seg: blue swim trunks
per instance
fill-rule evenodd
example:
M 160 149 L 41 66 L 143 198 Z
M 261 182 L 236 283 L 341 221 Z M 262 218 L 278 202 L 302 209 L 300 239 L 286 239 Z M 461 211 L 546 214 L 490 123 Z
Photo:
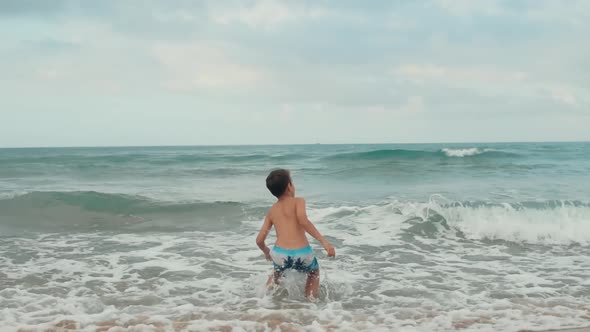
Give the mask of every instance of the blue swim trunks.
M 319 265 L 316 258 L 313 254 L 313 250 L 309 245 L 303 248 L 295 249 L 284 249 L 275 245 L 270 253 L 275 271 L 282 272 L 288 269 L 293 269 L 300 272 L 310 273 L 319 270 Z

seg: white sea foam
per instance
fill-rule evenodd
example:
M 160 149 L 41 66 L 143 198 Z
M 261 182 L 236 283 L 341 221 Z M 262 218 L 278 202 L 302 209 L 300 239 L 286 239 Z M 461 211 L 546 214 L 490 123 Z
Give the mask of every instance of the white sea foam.
M 493 151 L 495 150 L 491 149 L 469 148 L 459 149 L 443 148 L 441 151 L 446 155 L 449 157 L 462 157 L 478 155 L 486 152 Z
M 452 226 L 456 226 L 470 238 L 475 239 L 481 239 L 486 238 L 520 242 L 552 244 L 564 244 L 577 243 L 586 244 L 590 243 L 590 207 L 584 206 L 577 206 L 565 205 L 561 207 L 542 209 L 532 209 L 528 208 L 518 209 L 508 206 L 482 207 L 478 208 L 468 207 L 455 207 L 442 210 Z

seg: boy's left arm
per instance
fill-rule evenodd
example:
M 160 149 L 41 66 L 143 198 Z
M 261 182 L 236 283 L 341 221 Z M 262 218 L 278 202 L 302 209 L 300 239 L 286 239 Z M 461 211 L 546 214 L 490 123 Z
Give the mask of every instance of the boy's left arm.
M 266 246 L 265 241 L 266 238 L 269 232 L 272 227 L 272 222 L 268 214 L 265 218 L 264 222 L 260 231 L 256 239 L 256 243 L 261 250 L 262 250 L 264 254 L 266 259 L 270 261 L 271 259 L 270 253 L 270 249 Z

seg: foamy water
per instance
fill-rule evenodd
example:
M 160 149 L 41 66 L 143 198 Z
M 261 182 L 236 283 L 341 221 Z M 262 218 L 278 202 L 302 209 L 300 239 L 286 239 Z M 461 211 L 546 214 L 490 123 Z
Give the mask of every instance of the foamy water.
M 13 184 L 0 199 L 0 331 L 69 328 L 82 331 L 336 331 L 507 331 L 590 326 L 590 208 L 582 183 L 587 165 L 583 161 L 563 166 L 564 160 L 578 160 L 579 155 L 545 156 L 530 161 L 513 151 L 484 158 L 498 158 L 505 171 L 500 173 L 484 159 L 474 159 L 487 153 L 445 158 L 439 146 L 425 152 L 335 151 L 342 156 L 328 158 L 312 150 L 304 166 L 298 166 L 303 153 L 291 150 L 298 189 L 308 195 L 309 217 L 337 248 L 337 259 L 328 259 L 317 243 L 312 242 L 320 263 L 322 280 L 319 300 L 310 303 L 303 298 L 304 275 L 289 273 L 283 285 L 269 292 L 264 286 L 271 269 L 254 242 L 267 206 L 272 202 L 262 188 L 265 171 L 274 161 L 255 151 L 231 164 L 233 171 L 217 172 L 230 166 L 225 162 L 179 165 L 165 161 L 176 154 L 159 152 L 153 157 L 168 170 L 156 177 L 157 167 L 121 155 L 100 170 L 77 167 L 89 161 L 85 157 L 59 166 L 71 169 L 51 176 L 38 174 L 39 160 L 27 163 L 30 175 L 14 178 L 14 172 L 26 173 L 18 156 L 19 168 L 4 167 L 0 181 Z M 137 174 L 119 179 L 114 175 L 132 168 Z M 415 165 L 400 177 L 400 165 Z M 43 169 L 56 168 L 55 161 L 45 161 Z M 524 165 L 552 165 L 523 171 Z M 353 177 L 363 164 L 365 177 Z M 415 174 L 416 169 L 433 169 L 437 171 Z M 239 171 L 241 163 L 254 174 Z M 344 168 L 335 170 L 332 159 Z M 215 199 L 203 201 L 208 192 Z M 186 170 L 200 168 L 197 175 Z M 494 154 L 504 147 L 494 147 Z
M 244 220 L 235 231 L 211 232 L 189 232 L 178 234 L 49 234 L 28 238 L 3 238 L 0 243 L 3 289 L 0 293 L 1 320 L 6 327 L 48 327 L 65 320 L 75 321 L 79 329 L 93 331 L 102 323 L 109 322 L 122 326 L 161 326 L 167 329 L 206 331 L 231 327 L 236 329 L 271 331 L 278 327 L 311 330 L 372 330 L 445 331 L 451 329 L 483 330 L 515 330 L 537 326 L 545 328 L 583 325 L 588 323 L 590 307 L 590 251 L 588 247 L 573 241 L 590 242 L 590 232 L 581 231 L 589 212 L 588 206 L 548 210 L 547 215 L 571 214 L 571 223 L 578 223 L 578 238 L 547 238 L 544 228 L 531 229 L 531 234 L 521 234 L 530 222 L 525 212 L 505 211 L 517 232 L 509 233 L 504 225 L 491 229 L 491 219 L 480 219 L 493 214 L 493 208 L 472 209 L 468 214 L 464 208 L 451 208 L 441 213 L 460 217 L 451 217 L 446 226 L 434 218 L 424 221 L 427 205 L 390 203 L 379 206 L 335 208 L 311 210 L 310 216 L 316 219 L 319 230 L 329 236 L 339 250 L 337 259 L 329 259 L 318 249 L 323 278 L 320 301 L 308 304 L 302 297 L 304 277 L 295 273 L 287 278 L 286 286 L 268 294 L 263 287 L 270 269 L 253 242 L 260 220 Z M 530 243 L 489 240 L 506 236 L 525 236 Z M 480 216 L 479 226 L 465 228 L 462 218 Z

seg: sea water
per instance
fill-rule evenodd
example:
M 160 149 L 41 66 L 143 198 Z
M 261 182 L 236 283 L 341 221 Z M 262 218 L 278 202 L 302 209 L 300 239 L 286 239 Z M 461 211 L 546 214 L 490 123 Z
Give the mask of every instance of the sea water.
M 0 149 L 0 330 L 41 330 L 65 326 L 85 331 L 106 330 L 114 325 L 133 330 L 220 331 L 445 331 L 459 329 L 467 331 L 510 331 L 590 325 L 590 143 L 504 143 L 498 144 L 352 145 Z M 309 217 L 337 249 L 336 259 L 328 259 L 317 241 L 310 239 L 322 269 L 320 299 L 312 303 L 303 298 L 304 275 L 288 273 L 284 285 L 268 293 L 264 285 L 272 268 L 255 244 L 255 238 L 273 198 L 264 186 L 268 171 L 280 167 L 291 169 L 297 193 L 307 199 Z M 267 244 L 275 241 L 272 232 Z

